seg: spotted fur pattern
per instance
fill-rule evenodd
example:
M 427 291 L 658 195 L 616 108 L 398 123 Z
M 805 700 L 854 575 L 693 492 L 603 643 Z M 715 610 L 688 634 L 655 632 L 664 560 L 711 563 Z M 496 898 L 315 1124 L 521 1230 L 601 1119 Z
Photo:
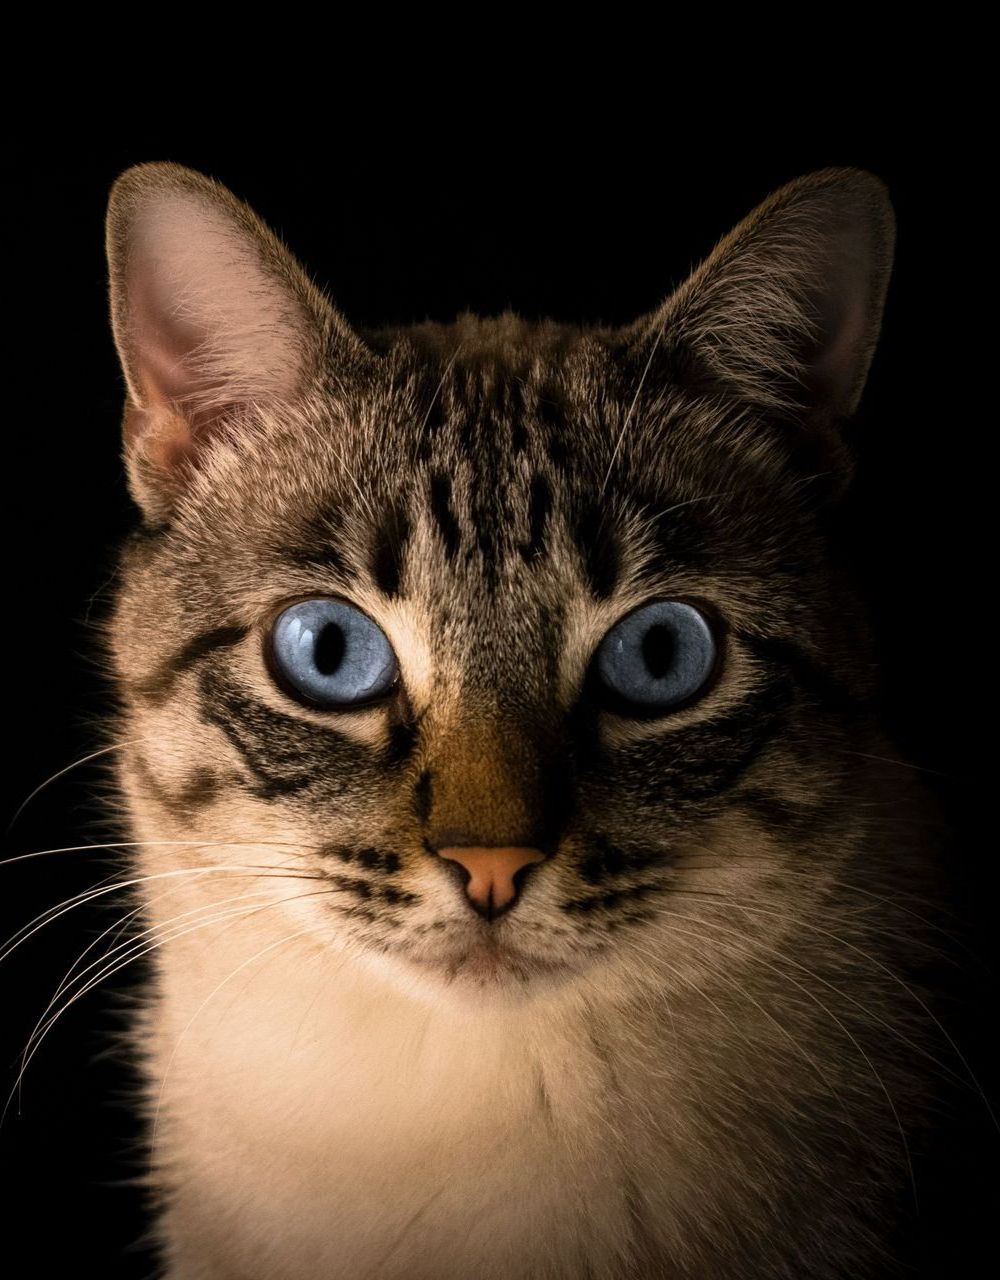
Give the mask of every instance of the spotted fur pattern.
M 884 1263 L 885 1224 L 909 1193 L 907 1145 L 927 1076 L 923 1011 L 901 980 L 922 943 L 902 902 L 921 890 L 926 826 L 905 772 L 890 766 L 873 710 L 873 669 L 864 624 L 836 554 L 837 503 L 849 466 L 838 425 L 855 408 L 876 340 L 892 250 L 892 216 L 882 184 L 857 170 L 826 170 L 785 187 L 745 221 L 660 311 L 618 331 L 464 315 L 454 323 L 355 334 L 257 218 L 218 184 L 172 164 L 129 169 L 116 183 L 107 220 L 113 322 L 127 382 L 126 464 L 146 521 L 123 548 L 120 591 L 109 635 L 122 697 L 120 783 L 132 825 L 156 972 L 134 1040 L 145 1064 L 163 1253 L 171 1280 L 577 1280 L 866 1277 Z M 402 688 L 393 701 L 351 713 L 319 711 L 294 702 L 272 677 L 268 628 L 287 602 L 325 594 L 350 600 L 383 628 L 401 662 Z M 624 612 L 662 597 L 695 602 L 716 627 L 721 661 L 704 695 L 668 716 L 633 720 L 602 705 L 590 676 L 596 645 Z M 541 848 L 514 909 L 490 923 L 468 909 L 457 868 L 434 851 L 450 840 Z

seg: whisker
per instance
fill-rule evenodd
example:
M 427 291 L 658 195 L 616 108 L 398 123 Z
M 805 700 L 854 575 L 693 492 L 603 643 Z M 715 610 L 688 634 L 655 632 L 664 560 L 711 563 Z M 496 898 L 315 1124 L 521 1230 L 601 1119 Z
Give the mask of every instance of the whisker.
M 841 754 L 848 755 L 894 765 L 903 768 L 947 779 L 951 781 L 964 782 L 969 780 L 958 775 L 915 764 L 907 761 L 880 755 L 845 749 L 841 749 Z
M 875 893 L 856 884 L 838 877 L 836 881 L 837 891 L 846 890 L 892 908 L 911 917 L 925 927 L 937 933 L 962 950 L 971 958 L 979 960 L 971 948 L 939 925 L 905 905 L 896 897 L 889 897 Z M 756 861 L 766 865 L 783 878 L 797 877 L 810 884 L 816 883 L 815 873 L 806 869 L 781 865 L 773 859 L 737 850 L 727 850 L 720 861 L 715 864 L 702 864 L 685 858 L 683 867 L 698 870 L 725 870 L 732 860 L 738 858 L 742 861 Z M 940 904 L 907 891 L 905 897 L 909 901 L 940 910 Z M 956 923 L 961 924 L 957 917 Z
M 135 739 L 116 743 L 88 754 L 54 773 L 44 781 L 34 788 L 16 810 L 5 831 L 5 835 L 9 835 L 20 816 L 32 801 L 36 797 L 51 784 L 89 762 L 111 753 L 139 743 L 142 739 Z
M 749 956 L 776 974 L 784 982 L 790 982 L 827 1015 L 853 1044 L 867 1065 L 885 1097 L 900 1135 L 911 1182 L 915 1206 L 918 1202 L 915 1175 L 908 1143 L 896 1105 L 883 1079 L 866 1051 L 851 1031 L 835 1013 L 831 1010 L 811 991 L 788 973 L 764 960 L 749 947 L 736 947 L 737 951 Z M 742 934 L 715 923 L 698 917 L 678 916 L 695 923 L 717 929 L 743 940 Z M 827 985 L 821 977 L 774 948 L 767 949 Z M 679 931 L 684 935 L 698 937 L 685 931 Z
M 701 951 L 701 960 L 709 964 L 716 979 L 735 990 L 761 1013 L 791 1045 L 796 1052 L 812 1069 L 838 1103 L 847 1121 L 858 1135 L 864 1137 L 840 1093 L 816 1060 L 774 1015 L 729 973 L 711 964 L 711 957 Z M 738 1031 L 731 1018 L 698 986 L 671 966 L 670 970 L 677 979 L 704 997 L 752 1049 L 754 1045 L 745 1032 Z M 655 962 L 662 964 L 662 960 L 646 948 L 637 945 L 636 950 Z M 748 1090 L 741 1089 L 745 1096 L 755 1100 Z
M 58 1021 L 77 1001 L 98 985 L 137 960 L 178 938 L 224 920 L 233 923 L 275 906 L 302 898 L 331 894 L 333 890 L 320 890 L 305 894 L 292 895 L 254 907 L 232 907 L 216 915 L 186 925 L 179 930 L 175 929 L 168 935 L 159 937 L 149 945 L 144 945 L 99 972 L 77 991 L 43 1024 L 36 1025 L 23 1052 L 20 1070 L 0 1118 L 1 1127 L 15 1095 L 19 1095 L 25 1072 L 47 1036 Z M 207 904 L 205 910 L 212 909 Z
M 225 848 L 257 847 L 266 848 L 286 848 L 300 851 L 315 852 L 323 849 L 323 845 L 311 845 L 300 841 L 290 842 L 254 840 L 242 841 L 218 841 L 202 840 L 165 840 L 113 841 L 91 844 L 59 847 L 31 852 L 0 860 L 0 866 L 9 865 L 41 857 L 65 853 L 157 847 L 186 847 Z
M 164 942 L 189 930 L 186 925 L 176 929 L 177 921 L 187 914 L 208 916 L 208 920 L 201 920 L 199 924 L 218 919 L 223 919 L 244 909 L 231 907 L 218 912 L 219 903 L 203 904 L 192 912 L 183 913 L 159 925 L 152 926 L 142 931 L 136 937 L 121 944 L 116 950 L 123 950 L 130 961 L 143 953 L 144 938 L 159 935 L 158 942 Z M 88 979 L 57 1013 L 52 1021 L 63 1013 L 80 996 L 86 993 L 104 977 L 116 972 L 118 962 L 122 957 L 108 963 L 113 952 L 108 952 L 88 967 L 88 971 L 99 965 L 106 965 L 104 969 L 92 979 Z M 31 1033 L 25 1053 L 30 1048 L 35 1036 L 45 1021 L 45 1017 L 54 1002 L 54 996 Z M 258 896 L 262 891 L 258 890 L 237 896 L 236 900 Z M 66 984 L 65 980 L 60 984 L 66 992 L 73 983 Z
M 173 917 L 169 921 L 146 928 L 133 938 L 117 944 L 77 973 L 77 967 L 89 953 L 114 929 L 123 927 L 130 919 L 146 910 L 154 903 L 161 900 L 172 892 L 172 888 L 150 900 L 144 902 L 108 928 L 83 951 L 67 972 L 44 1012 L 42 1018 L 64 992 L 96 966 L 107 961 L 119 950 L 134 945 L 137 940 L 179 920 L 206 910 L 217 909 L 230 902 L 242 901 L 249 897 L 268 894 L 270 890 L 262 888 L 244 894 L 234 895 L 192 908 Z M 281 875 L 277 878 L 318 880 L 322 878 L 294 873 L 290 875 Z M 253 878 L 276 878 L 271 875 L 250 877 Z
M 430 415 L 444 386 L 446 379 L 465 344 L 464 342 L 459 342 L 445 366 L 434 392 L 429 402 L 416 435 L 416 444 L 413 457 L 416 458 L 425 434 Z
M 663 336 L 664 327 L 662 323 L 658 329 L 647 360 L 614 448 L 600 491 L 600 497 L 604 495 L 619 452 L 650 369 L 656 352 Z
M 868 1010 L 856 999 L 798 963 L 790 957 L 785 958 L 864 1011 L 869 1016 L 891 1031 L 909 1047 L 920 1053 L 951 1077 L 964 1084 L 970 1083 L 983 1102 L 994 1125 L 1000 1131 L 996 1115 L 985 1092 L 966 1059 L 947 1030 L 919 994 L 882 961 L 851 942 L 799 916 L 794 916 L 732 899 L 727 905 L 735 909 L 792 921 L 796 928 L 802 927 L 827 938 L 859 955 L 883 972 L 920 1006 L 944 1037 L 967 1073 L 968 1079 L 964 1080 L 926 1050 L 884 1019 Z
M 45 910 L 9 938 L 0 952 L 0 963 L 43 927 L 70 911 L 86 905 L 101 896 L 156 880 L 199 874 L 222 872 L 229 874 L 286 874 L 280 868 L 274 867 L 233 864 L 218 865 L 176 869 L 109 883 L 105 881 Z

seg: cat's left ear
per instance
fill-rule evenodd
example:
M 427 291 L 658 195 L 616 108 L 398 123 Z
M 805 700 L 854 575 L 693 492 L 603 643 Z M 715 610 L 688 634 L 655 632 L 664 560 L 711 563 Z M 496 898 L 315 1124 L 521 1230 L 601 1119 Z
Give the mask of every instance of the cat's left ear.
M 245 411 L 294 403 L 309 387 L 326 361 L 334 360 L 341 370 L 362 357 L 363 345 L 285 247 L 252 210 L 219 183 L 195 171 L 173 163 L 147 163 L 128 168 L 111 187 L 106 223 L 112 326 L 127 385 L 123 447 L 132 493 L 151 521 L 166 519 L 221 427 Z
M 885 184 L 869 172 L 851 168 L 828 168 L 798 179 L 775 191 L 718 244 L 711 254 L 659 309 L 625 329 L 624 338 L 639 357 L 656 346 L 672 367 L 686 371 L 692 380 L 719 389 L 761 409 L 826 423 L 854 414 L 861 396 L 878 337 L 894 252 L 895 220 Z

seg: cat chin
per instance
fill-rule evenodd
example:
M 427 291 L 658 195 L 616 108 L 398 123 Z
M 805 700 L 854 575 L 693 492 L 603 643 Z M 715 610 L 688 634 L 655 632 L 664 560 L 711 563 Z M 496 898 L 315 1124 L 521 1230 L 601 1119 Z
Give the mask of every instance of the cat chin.
M 437 990 L 506 996 L 521 998 L 538 994 L 569 982 L 578 972 L 578 964 L 537 956 L 487 936 L 436 953 L 412 951 L 401 957 L 402 963 L 412 975 L 415 971 L 425 982 L 429 979 Z

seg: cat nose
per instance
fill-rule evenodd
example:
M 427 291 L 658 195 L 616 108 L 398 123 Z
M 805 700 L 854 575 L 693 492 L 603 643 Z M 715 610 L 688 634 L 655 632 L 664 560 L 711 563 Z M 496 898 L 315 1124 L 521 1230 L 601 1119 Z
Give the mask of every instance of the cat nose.
M 468 874 L 465 890 L 471 904 L 478 913 L 491 920 L 509 908 L 517 898 L 519 888 L 515 881 L 516 874 L 531 864 L 543 861 L 545 856 L 540 850 L 530 847 L 505 847 L 453 846 L 438 849 L 439 856 L 459 864 Z

